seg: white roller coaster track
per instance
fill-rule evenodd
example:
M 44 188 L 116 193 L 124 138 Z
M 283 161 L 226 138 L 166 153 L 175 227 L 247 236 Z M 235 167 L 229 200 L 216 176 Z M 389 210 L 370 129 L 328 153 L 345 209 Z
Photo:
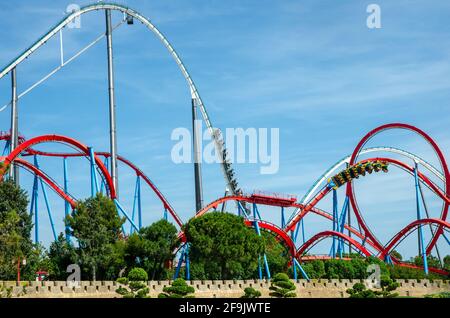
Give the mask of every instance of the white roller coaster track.
M 0 71 L 0 79 L 8 73 L 27 58 L 73 20 L 86 13 L 97 10 L 115 10 L 131 16 L 144 24 L 147 28 L 151 30 L 163 44 L 169 52 L 177 64 L 188 84 L 192 100 L 198 105 L 209 132 L 214 140 L 217 151 L 218 158 L 222 163 L 222 152 L 223 146 L 214 131 L 213 127 L 198 91 L 190 75 L 180 57 L 166 38 L 156 27 L 150 20 L 138 12 L 126 6 L 119 4 L 102 2 L 85 6 L 69 14 L 60 21 L 38 40 Z M 231 178 L 228 174 L 223 163 L 222 166 L 222 171 L 229 189 L 234 193 L 236 189 L 231 184 Z
M 414 154 L 404 150 L 398 148 L 390 147 L 381 146 L 377 147 L 366 148 L 361 150 L 360 154 L 365 154 L 375 152 L 388 152 L 402 155 L 420 164 L 428 170 L 433 174 L 440 180 L 444 182 L 445 180 L 443 174 L 432 165 L 423 159 Z M 300 202 L 302 204 L 306 204 L 327 180 L 336 173 L 343 168 L 342 166 L 350 162 L 350 156 L 346 156 L 337 162 L 328 169 L 325 173 L 320 176 L 317 180 L 306 193 L 303 197 Z M 288 224 L 292 219 L 299 211 L 299 209 L 295 209 L 292 214 L 287 223 Z M 426 184 L 425 184 L 428 188 L 430 187 Z

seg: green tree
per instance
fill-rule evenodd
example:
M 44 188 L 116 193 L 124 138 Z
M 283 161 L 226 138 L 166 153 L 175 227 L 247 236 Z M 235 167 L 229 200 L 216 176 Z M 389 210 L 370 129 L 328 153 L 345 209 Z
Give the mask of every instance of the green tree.
M 213 212 L 197 218 L 191 219 L 184 228 L 187 241 L 191 244 L 189 252 L 191 263 L 198 265 L 197 272 L 204 272 L 207 279 L 215 279 L 216 276 L 220 279 L 245 279 L 253 276 L 257 268 L 258 256 L 262 254 L 264 250 L 264 242 L 262 238 L 256 234 L 255 230 L 244 225 L 243 218 L 229 213 Z
M 278 273 L 273 277 L 271 281 L 271 285 L 269 288 L 272 292 L 269 293 L 270 296 L 278 298 L 289 298 L 296 297 L 296 293 L 294 291 L 296 288 L 293 282 L 290 281 L 288 276 L 284 273 Z
M 67 243 L 66 239 L 64 234 L 60 233 L 57 240 L 51 243 L 48 253 L 49 261 L 49 278 L 52 280 L 65 280 L 68 274 L 66 272 L 67 266 L 71 264 L 77 263 L 77 252 L 75 248 L 71 244 Z
M 440 268 L 442 268 L 439 258 L 436 257 L 431 255 L 427 255 L 427 263 L 429 267 Z M 416 266 L 423 266 L 423 257 L 420 255 L 414 257 L 413 262 Z
M 251 287 L 248 287 L 244 289 L 244 295 L 240 298 L 259 298 L 261 296 L 261 292 Z
M 324 261 L 320 260 L 315 260 L 308 262 L 303 262 L 302 267 L 310 279 L 318 279 L 322 278 L 326 276 L 325 265 Z M 289 271 L 292 272 L 292 271 L 293 270 Z
M 355 283 L 351 289 L 347 289 L 346 293 L 350 295 L 350 298 L 393 298 L 398 297 L 398 293 L 393 293 L 393 291 L 399 287 L 399 284 L 387 276 L 382 274 L 380 281 L 381 290 L 373 290 L 369 289 L 362 283 Z
M 91 273 L 88 277 L 94 280 L 97 280 L 97 275 L 104 279 L 105 271 L 109 261 L 109 255 L 113 250 L 115 242 L 120 238 L 121 231 L 121 227 L 126 220 L 118 216 L 115 205 L 113 201 L 99 193 L 96 197 L 87 199 L 84 201 L 79 202 L 76 209 L 68 216 L 66 221 L 71 229 L 71 234 L 78 239 L 79 249 L 77 250 L 79 263 L 85 270 Z
M 382 291 L 377 294 L 384 298 L 393 298 L 398 297 L 398 293 L 392 293 L 401 285 L 397 282 L 396 282 L 386 275 L 382 275 L 380 279 L 381 290 Z
M 444 265 L 444 269 L 448 271 L 450 271 L 450 255 L 446 255 L 443 260 Z
M 177 278 L 179 279 L 175 279 L 172 283 L 171 286 L 165 287 L 163 289 L 163 293 L 158 294 L 158 298 L 194 298 L 194 296 L 189 294 L 195 293 L 195 289 L 187 284 L 185 280 L 181 278 Z
M 389 254 L 398 260 L 401 261 L 403 257 L 402 256 L 398 251 L 394 250 Z
M 144 269 L 135 267 L 128 273 L 128 277 L 124 277 L 117 279 L 117 283 L 122 284 L 116 290 L 117 293 L 121 295 L 125 298 L 148 298 L 149 289 L 145 283 L 148 279 L 148 275 Z
M 24 190 L 16 186 L 14 182 L 10 181 L 2 181 L 0 184 L 0 280 L 14 280 L 17 274 L 16 266 L 19 259 L 27 259 L 27 265 L 22 268 L 23 279 L 34 279 L 34 274 L 31 269 L 36 265 L 33 262 L 34 247 L 30 237 L 32 226 L 31 218 L 27 211 L 28 200 L 27 195 Z
M 352 288 L 346 290 L 346 293 L 350 295 L 350 298 L 377 298 L 377 296 L 373 290 L 367 289 L 367 287 L 362 283 L 355 283 Z
M 129 266 L 135 264 L 137 264 L 145 269 L 150 275 L 151 280 L 167 279 L 167 263 L 175 258 L 173 252 L 179 243 L 177 236 L 177 230 L 174 225 L 165 220 L 160 220 L 147 227 L 142 228 L 138 233 L 140 234 L 134 233 L 128 238 L 125 250 L 125 258 Z

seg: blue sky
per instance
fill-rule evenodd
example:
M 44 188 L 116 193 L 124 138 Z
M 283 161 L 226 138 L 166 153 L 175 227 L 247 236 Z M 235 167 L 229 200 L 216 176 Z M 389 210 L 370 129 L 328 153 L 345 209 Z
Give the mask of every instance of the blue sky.
M 218 128 L 280 128 L 280 170 L 274 175 L 260 175 L 258 164 L 235 164 L 239 184 L 249 192 L 255 189 L 303 195 L 321 173 L 338 160 L 351 152 L 361 137 L 372 128 L 388 122 L 404 122 L 418 126 L 434 137 L 448 159 L 450 154 L 449 120 L 450 76 L 450 4 L 442 1 L 375 1 L 381 8 L 382 29 L 366 28 L 366 7 L 371 1 L 121 1 L 148 17 L 167 37 L 182 58 L 197 85 L 213 123 Z M 118 152 L 139 165 L 158 186 L 185 221 L 194 213 L 193 166 L 186 164 L 175 165 L 170 159 L 172 129 L 190 126 L 191 109 L 188 88 L 174 62 L 159 41 L 138 22 L 131 26 L 123 25 L 113 33 L 118 125 Z M 20 100 L 20 132 L 28 138 L 47 133 L 63 134 L 77 139 L 99 151 L 108 149 L 108 107 L 105 40 L 103 40 L 38 88 Z M 416 217 L 413 179 L 394 167 L 390 174 L 358 180 L 356 187 L 364 217 L 380 239 L 384 242 Z M 0 64 L 4 65 L 61 19 L 68 4 L 75 1 L 16 1 L 3 3 L 0 13 Z M 19 93 L 59 64 L 59 40 L 56 36 L 17 69 Z M 64 44 L 66 59 L 104 31 L 104 12 L 95 12 L 82 16 L 82 29 L 64 29 Z M 411 151 L 436 164 L 436 158 L 428 145 L 412 133 L 392 131 L 378 136 L 367 146 L 390 145 Z M 71 191 L 79 198 L 89 196 L 89 166 L 86 160 L 70 160 Z M 224 194 L 224 183 L 218 165 L 203 165 L 205 203 Z M 134 178 L 130 171 L 120 165 L 120 196 L 125 208 L 131 210 Z M 162 216 L 162 207 L 148 189 L 144 191 L 144 221 L 148 224 Z M 62 184 L 62 160 L 50 159 L 40 162 L 43 169 Z M 331 227 L 331 223 L 318 218 L 306 218 L 307 236 Z M 41 239 L 45 244 L 52 240 L 44 204 L 41 199 Z M 62 229 L 63 203 L 50 193 L 56 226 Z M 416 235 L 411 235 L 398 249 L 407 257 L 416 253 Z M 10 78 L 0 78 L 0 106 L 9 101 Z M 440 201 L 427 193 L 430 215 L 437 217 L 440 212 Z M 9 108 L 0 114 L 0 130 L 9 129 Z M 279 210 L 262 208 L 265 218 L 278 222 Z M 22 181 L 25 188 L 31 190 L 31 176 L 22 171 Z M 317 246 L 316 252 L 326 253 L 329 240 Z M 441 241 L 441 254 L 450 254 L 450 247 Z M 320 207 L 331 209 L 330 197 Z M 114 13 L 113 19 L 116 23 L 122 16 Z M 63 145 L 52 148 L 64 151 Z

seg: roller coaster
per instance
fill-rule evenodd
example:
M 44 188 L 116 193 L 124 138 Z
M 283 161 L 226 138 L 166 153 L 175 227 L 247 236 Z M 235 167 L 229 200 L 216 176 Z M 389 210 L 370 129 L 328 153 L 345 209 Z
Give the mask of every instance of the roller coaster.
M 53 190 L 64 203 L 66 217 L 76 208 L 78 200 L 69 190 L 68 163 L 69 158 L 87 158 L 86 163 L 90 168 L 90 188 L 92 197 L 101 192 L 113 199 L 119 214 L 125 217 L 130 230 L 123 229 L 125 236 L 143 227 L 142 187 L 147 187 L 161 204 L 165 219 L 176 224 L 182 244 L 178 251 L 179 259 L 175 276 L 179 275 L 180 267 L 185 263 L 187 279 L 189 279 L 189 244 L 186 240 L 183 231 L 184 222 L 164 195 L 147 175 L 132 162 L 117 153 L 115 121 L 114 72 L 112 60 L 112 32 L 123 23 L 132 24 L 134 19 L 138 20 L 159 39 L 176 63 L 187 82 L 191 97 L 190 105 L 194 122 L 199 110 L 215 144 L 225 181 L 225 187 L 230 190 L 226 195 L 208 204 L 203 204 L 201 165 L 198 160 L 194 160 L 196 211 L 191 217 L 199 217 L 213 210 L 225 211 L 227 201 L 234 202 L 237 214 L 243 217 L 246 225 L 255 229 L 258 234 L 263 230 L 271 233 L 287 248 L 295 279 L 299 272 L 304 278 L 309 279 L 302 267 L 302 263 L 316 259 L 338 258 L 345 260 L 344 247 L 365 257 L 374 256 L 390 264 L 423 269 L 427 275 L 430 271 L 448 276 L 448 271 L 428 266 L 426 256 L 435 251 L 440 259 L 437 243 L 440 239 L 450 244 L 448 236 L 450 228 L 447 218 L 450 201 L 450 174 L 444 155 L 434 140 L 425 132 L 414 126 L 401 123 L 386 124 L 369 131 L 360 141 L 350 155 L 341 159 L 322 174 L 299 201 L 296 196 L 261 192 L 244 193 L 239 187 L 222 137 L 214 129 L 198 90 L 180 57 L 169 42 L 150 20 L 135 10 L 119 4 L 101 2 L 74 10 L 0 71 L 0 78 L 11 74 L 11 101 L 0 110 L 11 109 L 11 128 L 0 134 L 0 139 L 4 144 L 3 154 L 0 158 L 0 180 L 12 179 L 19 185 L 19 168 L 31 173 L 34 179 L 31 195 L 30 210 L 34 224 L 34 241 L 39 242 L 39 218 L 38 191 L 42 191 L 53 236 L 56 241 L 58 232 L 66 232 L 66 240 L 72 240 L 67 232 L 56 228 L 47 189 Z M 79 141 L 63 135 L 42 135 L 28 139 L 19 134 L 17 103 L 22 96 L 28 93 L 98 42 L 106 36 L 108 51 L 108 81 L 110 126 L 110 152 L 99 152 Z M 393 168 L 398 168 L 410 175 L 414 180 L 416 203 L 416 218 L 397 232 L 387 243 L 381 241 L 368 225 L 358 204 L 355 188 L 357 179 L 388 172 Z M 16 68 L 50 39 L 63 31 L 65 27 L 83 14 L 101 10 L 105 11 L 107 30 L 85 48 L 63 63 L 46 76 L 18 95 L 16 84 Z M 388 146 L 365 148 L 366 144 L 375 136 L 388 130 L 407 130 L 423 138 L 432 148 L 439 162 L 439 169 L 416 155 L 405 150 Z M 127 211 L 122 205 L 117 194 L 119 185 L 117 162 L 121 162 L 127 169 L 131 169 L 136 178 L 132 211 Z M 397 259 L 392 253 L 398 245 L 414 232 L 417 232 L 420 254 L 423 258 L 423 267 L 415 266 Z M 60 185 L 40 167 L 39 162 L 51 157 L 63 159 L 62 171 L 64 183 Z M 309 238 L 305 237 L 305 217 L 311 213 L 321 217 L 325 223 L 331 224 L 330 229 L 316 233 Z M 431 218 L 423 192 L 425 186 L 442 204 L 439 217 Z M 281 209 L 279 224 L 268 222 L 261 217 L 260 210 L 261 205 Z M 309 250 L 326 238 L 332 238 L 331 252 L 327 256 L 314 255 Z M 65 152 L 38 151 L 38 144 L 61 144 L 71 149 Z M 266 255 L 262 255 L 259 267 L 259 278 L 271 277 Z M 111 11 L 117 11 L 123 13 L 123 19 L 114 27 L 111 22 Z M 332 212 L 318 208 L 318 203 L 331 196 Z M 338 188 L 345 188 L 345 196 L 342 206 L 338 205 Z M 198 159 L 198 136 L 194 135 L 194 159 Z M 431 234 L 430 242 L 425 242 L 424 232 L 428 226 Z M 358 159 L 373 153 L 383 153 L 384 155 Z M 351 224 L 351 216 L 356 218 L 356 226 Z M 285 214 L 290 208 L 292 212 L 288 219 Z M 230 212 L 230 205 L 226 210 Z

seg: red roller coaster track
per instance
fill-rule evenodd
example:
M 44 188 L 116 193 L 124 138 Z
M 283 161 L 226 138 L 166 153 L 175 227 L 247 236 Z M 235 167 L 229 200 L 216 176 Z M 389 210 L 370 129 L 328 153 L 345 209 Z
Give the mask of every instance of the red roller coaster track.
M 210 203 L 196 213 L 195 217 L 199 217 L 211 210 L 228 201 L 232 201 L 288 208 L 296 208 L 299 212 L 293 216 L 286 226 L 282 228 L 272 223 L 262 220 L 245 219 L 245 225 L 254 227 L 256 221 L 261 229 L 272 232 L 288 249 L 292 257 L 305 261 L 312 257 L 303 255 L 320 241 L 328 237 L 335 237 L 346 242 L 366 256 L 373 255 L 383 259 L 407 236 L 421 225 L 430 224 L 436 226 L 437 230 L 427 247 L 427 254 L 429 254 L 444 230 L 450 228 L 450 224 L 446 220 L 450 203 L 449 171 L 444 157 L 437 145 L 427 134 L 416 127 L 404 124 L 395 123 L 381 126 L 373 130 L 363 137 L 353 152 L 350 161 L 350 165 L 378 160 L 385 161 L 414 175 L 415 168 L 399 160 L 386 157 L 376 157 L 362 160 L 357 163 L 357 157 L 362 148 L 372 137 L 381 132 L 390 129 L 405 129 L 415 132 L 429 142 L 438 158 L 443 172 L 445 187 L 444 191 L 422 172 L 417 172 L 419 180 L 435 193 L 443 202 L 443 207 L 440 218 L 435 219 L 429 218 L 413 221 L 393 236 L 384 247 L 365 223 L 355 197 L 353 183 L 347 183 L 346 194 L 362 231 L 343 223 L 344 228 L 364 243 L 362 244 L 355 239 L 341 232 L 335 231 L 324 231 L 314 235 L 297 248 L 289 233 L 294 231 L 299 221 L 311 212 L 332 221 L 333 217 L 331 213 L 319 209 L 315 206 L 332 190 L 326 186 L 315 195 L 307 204 L 299 204 L 294 197 L 281 197 L 274 195 L 265 194 L 239 195 L 222 197 Z M 89 158 L 89 148 L 83 144 L 71 138 L 57 135 L 45 135 L 26 140 L 21 136 L 19 146 L 8 155 L 0 158 L 3 164 L 0 176 L 6 171 L 9 165 L 13 163 L 31 172 L 40 178 L 64 200 L 68 202 L 72 208 L 76 208 L 76 200 L 62 189 L 52 178 L 29 162 L 20 158 L 33 155 L 37 155 L 45 157 L 77 157 L 84 156 Z M 181 219 L 165 197 L 147 175 L 129 160 L 119 156 L 117 159 L 133 170 L 137 176 L 141 177 L 157 196 L 179 227 L 183 226 Z M 98 156 L 109 158 L 110 154 L 106 152 L 95 152 L 93 158 L 107 186 L 112 199 L 116 198 L 115 190 L 109 172 Z M 74 148 L 80 152 L 66 153 L 46 152 L 37 150 L 32 147 L 42 143 L 55 143 L 64 144 Z M 401 266 L 417 268 L 417 266 L 401 262 L 393 258 L 393 262 Z M 0 140 L 6 140 L 10 137 L 8 133 L 0 133 Z M 431 271 L 442 274 L 449 274 L 443 270 L 430 268 Z M 184 241 L 184 234 L 180 231 L 179 238 Z M 365 244 L 371 248 L 372 253 Z

